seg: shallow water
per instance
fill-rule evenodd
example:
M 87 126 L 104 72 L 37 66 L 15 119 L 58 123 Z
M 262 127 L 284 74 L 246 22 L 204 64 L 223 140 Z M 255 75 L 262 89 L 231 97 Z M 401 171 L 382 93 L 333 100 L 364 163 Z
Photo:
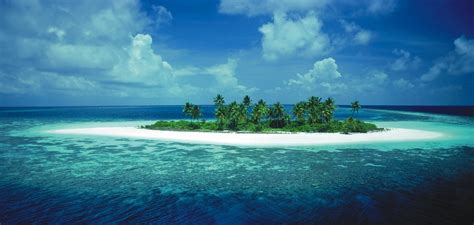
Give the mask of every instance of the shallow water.
M 425 141 L 308 147 L 252 148 L 212 145 L 202 145 L 122 138 L 54 135 L 44 131 L 69 127 L 141 125 L 157 119 L 179 119 L 181 108 L 172 106 L 144 107 L 97 107 L 0 109 L 0 224 L 36 223 L 159 223 L 233 224 L 264 223 L 368 224 L 471 224 L 474 220 L 474 119 L 467 117 L 375 110 L 362 110 L 358 117 L 385 127 L 413 128 L 442 132 L 446 135 L 442 139 Z M 335 116 L 343 118 L 350 114 L 349 109 L 340 108 Z M 204 109 L 206 117 L 212 115 L 212 106 Z

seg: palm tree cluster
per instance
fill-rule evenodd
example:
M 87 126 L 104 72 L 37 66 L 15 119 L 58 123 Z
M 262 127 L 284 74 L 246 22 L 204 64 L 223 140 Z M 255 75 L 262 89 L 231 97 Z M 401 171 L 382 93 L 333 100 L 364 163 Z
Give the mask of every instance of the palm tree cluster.
M 261 99 L 253 104 L 250 96 L 245 96 L 241 102 L 233 101 L 227 104 L 223 96 L 219 94 L 214 99 L 216 121 L 207 122 L 203 120 L 199 122 L 191 121 L 158 121 L 154 124 L 144 127 L 151 129 L 182 130 L 204 130 L 208 131 L 223 130 L 233 130 L 254 131 L 258 132 L 263 131 L 316 132 L 341 132 L 345 133 L 354 132 L 367 132 L 381 129 L 375 125 L 354 119 L 354 114 L 358 112 L 361 107 L 358 101 L 351 102 L 351 107 L 352 115 L 347 120 L 339 121 L 333 119 L 336 107 L 334 99 L 330 97 L 324 100 L 320 97 L 312 96 L 305 101 L 301 101 L 295 104 L 292 108 L 292 116 L 289 115 L 282 104 L 278 102 L 272 105 L 268 105 L 265 101 Z M 187 102 L 184 106 L 183 113 L 188 116 L 193 120 L 201 118 L 202 114 L 199 106 Z
M 201 126 L 208 124 L 210 129 L 219 130 L 236 130 L 261 131 L 264 129 L 278 129 L 283 128 L 283 130 L 330 130 L 335 127 L 336 130 L 341 128 L 342 124 L 335 119 L 333 123 L 334 112 L 336 108 L 334 99 L 330 97 L 323 101 L 321 97 L 311 96 L 305 101 L 301 101 L 295 104 L 292 109 L 292 116 L 289 115 L 282 104 L 278 102 L 272 105 L 268 105 L 265 101 L 261 99 L 254 104 L 247 94 L 241 102 L 233 101 L 227 105 L 223 96 L 218 94 L 214 99 L 216 122 L 206 123 L 202 122 Z M 187 102 L 184 106 L 183 113 L 193 119 L 199 119 L 202 115 L 200 107 Z M 348 121 L 351 126 L 355 123 L 352 119 L 361 107 L 358 101 L 351 102 L 352 115 Z
M 202 115 L 200 108 L 198 105 L 194 105 L 188 102 L 186 102 L 183 109 L 183 113 L 188 116 L 190 116 L 193 120 L 195 119 L 199 119 Z
M 267 126 L 271 128 L 282 128 L 294 122 L 300 125 L 309 124 L 328 123 L 332 120 L 335 108 L 335 103 L 333 99 L 329 98 L 323 102 L 321 98 L 312 96 L 305 102 L 298 102 L 293 108 L 293 114 L 296 121 L 292 121 L 290 116 L 286 111 L 283 105 L 279 101 L 269 107 L 265 101 L 261 99 L 256 103 L 252 105 L 252 101 L 248 95 L 244 97 L 241 103 L 234 101 L 226 105 L 223 95 L 218 94 L 214 99 L 216 120 L 218 129 L 221 130 L 225 129 L 234 130 L 239 130 L 251 127 L 255 130 L 260 130 L 264 127 Z
M 325 123 L 329 123 L 333 118 L 334 112 L 336 108 L 334 99 L 330 97 L 323 102 L 320 97 L 311 96 L 306 102 L 304 101 L 299 102 L 294 105 L 292 112 L 295 118 L 295 122 L 300 125 L 307 124 L 312 125 Z

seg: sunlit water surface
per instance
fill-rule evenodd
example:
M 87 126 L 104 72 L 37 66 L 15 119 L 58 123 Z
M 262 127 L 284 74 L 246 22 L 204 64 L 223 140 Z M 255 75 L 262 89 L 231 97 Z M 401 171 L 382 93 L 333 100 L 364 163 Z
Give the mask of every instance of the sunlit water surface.
M 327 224 L 470 224 L 474 221 L 474 117 L 465 117 L 377 110 L 362 110 L 358 117 L 385 127 L 411 128 L 441 132 L 445 135 L 441 139 L 426 141 L 304 147 L 255 148 L 178 143 L 162 141 L 106 137 L 55 135 L 45 131 L 61 128 L 105 126 L 134 126 L 146 124 L 158 119 L 181 119 L 181 108 L 172 106 L 135 107 L 22 108 L 0 108 L 0 224 L 35 223 L 120 223 L 193 224 L 304 223 Z M 350 115 L 349 109 L 338 108 L 337 118 L 345 118 Z M 213 107 L 204 107 L 205 117 L 211 118 Z

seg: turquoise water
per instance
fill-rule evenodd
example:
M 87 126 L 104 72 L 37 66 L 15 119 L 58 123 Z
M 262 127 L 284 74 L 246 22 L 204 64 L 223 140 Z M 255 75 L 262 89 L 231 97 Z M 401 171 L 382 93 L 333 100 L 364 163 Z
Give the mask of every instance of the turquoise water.
M 383 127 L 413 128 L 441 132 L 446 135 L 438 140 L 368 144 L 303 147 L 256 148 L 178 143 L 153 140 L 49 134 L 45 131 L 62 128 L 103 126 L 135 126 L 149 123 L 157 119 L 181 119 L 181 107 L 167 106 L 142 106 L 134 107 L 12 108 L 0 109 L 0 224 L 35 223 L 76 223 L 235 224 L 309 223 L 326 224 L 471 224 L 473 220 L 474 181 L 474 118 L 421 113 L 374 110 L 362 110 L 357 117 L 374 122 Z M 345 118 L 350 114 L 349 109 L 339 108 L 336 117 Z M 211 118 L 213 107 L 204 107 L 206 117 Z

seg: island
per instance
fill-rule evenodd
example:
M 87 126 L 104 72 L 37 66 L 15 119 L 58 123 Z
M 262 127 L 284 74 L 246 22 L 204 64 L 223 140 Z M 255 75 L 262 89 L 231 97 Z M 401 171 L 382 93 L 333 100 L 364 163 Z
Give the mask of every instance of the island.
M 375 124 L 364 122 L 354 117 L 361 107 L 359 101 L 355 101 L 351 103 L 351 107 L 352 113 L 350 117 L 342 121 L 334 119 L 334 112 L 336 108 L 334 99 L 330 97 L 324 101 L 319 97 L 311 96 L 305 101 L 301 101 L 292 106 L 292 116 L 286 112 L 284 106 L 279 102 L 269 106 L 261 99 L 253 105 L 250 97 L 247 94 L 240 103 L 234 101 L 226 105 L 223 96 L 219 94 L 214 98 L 215 112 L 215 120 L 207 121 L 202 119 L 202 114 L 200 106 L 192 104 L 188 102 L 183 106 L 183 113 L 191 118 L 187 120 L 166 121 L 160 120 L 153 124 L 142 126 L 142 128 L 156 130 L 187 131 L 220 132 L 227 131 L 261 133 L 304 132 L 311 132 L 342 133 L 346 134 L 353 133 L 366 133 L 372 131 L 381 131 L 385 129 L 378 128 Z
M 57 129 L 48 131 L 48 133 L 67 135 L 102 136 L 154 140 L 189 143 L 204 144 L 269 147 L 279 146 L 338 145 L 349 144 L 422 141 L 444 137 L 443 133 L 431 131 L 396 127 L 380 128 L 373 124 L 356 119 L 361 106 L 358 101 L 351 102 L 351 114 L 346 120 L 338 120 L 333 117 L 336 106 L 333 98 L 328 98 L 323 101 L 318 97 L 309 97 L 307 101 L 298 102 L 291 109 L 291 116 L 279 102 L 269 106 L 262 99 L 253 105 L 249 96 L 244 96 L 242 103 L 232 102 L 226 105 L 223 95 L 217 95 L 214 100 L 215 108 L 215 119 L 209 120 L 204 120 L 200 106 L 188 102 L 184 106 L 182 112 L 190 119 L 172 120 L 160 120 L 150 125 L 130 126 L 107 126 Z

